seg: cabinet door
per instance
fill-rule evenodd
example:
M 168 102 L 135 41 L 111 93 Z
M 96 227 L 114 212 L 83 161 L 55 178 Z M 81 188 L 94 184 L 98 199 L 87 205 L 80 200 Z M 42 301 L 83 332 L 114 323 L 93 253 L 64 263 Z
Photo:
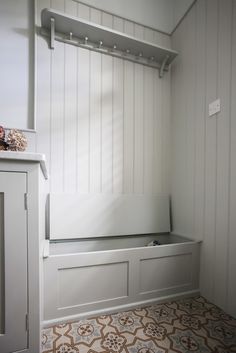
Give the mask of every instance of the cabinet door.
M 28 334 L 26 330 L 27 300 L 27 212 L 25 209 L 26 177 L 26 173 L 0 172 L 0 353 L 9 353 L 26 349 L 28 344 Z

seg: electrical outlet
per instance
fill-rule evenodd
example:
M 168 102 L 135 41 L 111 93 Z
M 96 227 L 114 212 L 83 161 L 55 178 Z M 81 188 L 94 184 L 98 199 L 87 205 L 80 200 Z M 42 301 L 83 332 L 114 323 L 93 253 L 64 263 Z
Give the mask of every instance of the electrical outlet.
M 216 114 L 216 113 L 220 112 L 220 99 L 218 99 L 209 104 L 209 117 Z

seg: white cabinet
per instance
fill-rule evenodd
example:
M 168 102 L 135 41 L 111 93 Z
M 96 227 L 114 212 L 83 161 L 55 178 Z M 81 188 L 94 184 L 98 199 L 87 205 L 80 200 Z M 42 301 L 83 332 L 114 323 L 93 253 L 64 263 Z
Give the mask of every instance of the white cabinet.
M 11 353 L 21 351 L 29 353 L 40 353 L 40 261 L 39 256 L 40 234 L 40 215 L 39 204 L 42 182 L 41 184 L 42 174 L 40 170 L 40 166 L 43 162 L 43 156 L 34 154 L 23 154 L 15 152 L 2 152 L 0 155 L 0 353 Z

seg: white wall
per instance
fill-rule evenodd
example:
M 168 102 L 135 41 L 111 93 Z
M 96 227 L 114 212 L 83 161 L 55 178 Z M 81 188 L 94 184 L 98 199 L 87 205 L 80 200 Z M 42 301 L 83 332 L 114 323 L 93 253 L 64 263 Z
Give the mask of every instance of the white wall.
M 1 43 L 0 47 L 1 51 L 0 60 L 0 124 L 10 128 L 33 129 L 34 127 L 34 57 L 33 53 L 34 49 L 34 43 L 33 39 L 34 35 L 33 28 L 34 15 L 33 2 L 29 0 L 12 0 L 10 1 L 0 1 L 0 23 Z
M 127 19 L 134 21 L 143 25 L 148 26 L 153 28 L 167 33 L 171 32 L 173 24 L 173 0 L 118 0 L 120 1 L 112 0 L 84 0 L 81 2 L 116 15 L 121 17 Z
M 159 79 L 157 70 L 108 56 L 56 42 L 54 51 L 49 49 L 45 38 L 37 36 L 37 151 L 45 153 L 49 165 L 50 181 L 47 189 L 53 192 L 110 193 L 149 193 L 169 192 L 169 141 L 170 73 L 166 74 L 163 79 Z M 37 4 L 37 23 L 40 24 L 40 13 L 42 8 L 49 7 L 105 25 L 135 36 L 170 47 L 170 37 L 117 17 L 99 11 L 71 0 L 39 0 Z
M 172 0 L 172 10 L 173 14 L 172 27 L 171 32 L 173 32 L 173 31 L 178 24 L 194 2 L 196 0 Z
M 195 239 L 202 239 L 201 278 L 201 293 L 210 300 L 232 314 L 236 317 L 236 260 L 236 162 L 235 158 L 236 142 L 236 2 L 231 0 L 198 0 L 172 37 L 173 48 L 178 50 L 180 54 L 173 64 L 172 71 L 172 163 L 172 203 L 174 232 L 188 236 Z M 208 104 L 219 97 L 221 101 L 221 112 L 214 117 L 208 118 Z
M 122 17 L 163 32 L 170 34 L 189 8 L 194 1 L 195 0 L 125 0 L 84 0 L 80 1 L 78 0 L 74 0 L 97 8 Z

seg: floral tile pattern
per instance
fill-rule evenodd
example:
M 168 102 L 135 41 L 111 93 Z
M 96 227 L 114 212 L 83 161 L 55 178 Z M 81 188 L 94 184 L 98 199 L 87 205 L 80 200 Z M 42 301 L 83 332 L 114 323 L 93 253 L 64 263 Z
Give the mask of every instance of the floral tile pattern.
M 101 316 L 46 328 L 42 332 L 42 353 L 192 353 L 236 353 L 236 320 L 212 304 L 202 297 L 193 298 L 149 306 L 111 315 Z

